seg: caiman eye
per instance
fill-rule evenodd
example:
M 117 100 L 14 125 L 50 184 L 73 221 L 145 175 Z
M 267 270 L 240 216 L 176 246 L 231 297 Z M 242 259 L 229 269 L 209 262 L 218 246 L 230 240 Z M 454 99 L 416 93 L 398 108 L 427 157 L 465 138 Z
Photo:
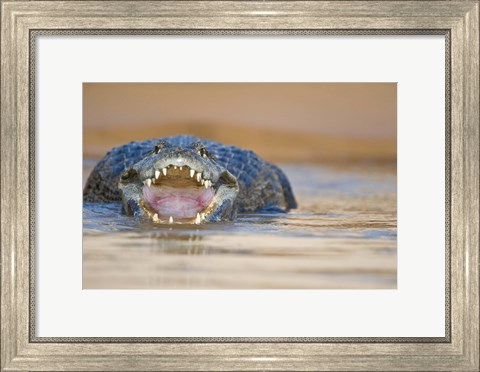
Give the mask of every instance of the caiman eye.
M 158 154 L 168 146 L 171 146 L 168 142 L 164 141 L 160 141 L 155 145 L 155 149 L 152 151 L 156 154 Z
M 128 180 L 136 176 L 137 175 L 137 171 L 135 169 L 131 168 L 130 168 L 121 175 L 121 180 L 126 181 L 124 180 Z
M 198 152 L 199 155 L 205 158 L 207 157 L 212 158 L 212 157 L 209 151 L 205 148 L 201 148 Z
M 161 141 L 162 142 L 159 142 L 155 145 L 154 152 L 157 154 L 161 152 L 164 148 L 165 146 L 165 142 Z

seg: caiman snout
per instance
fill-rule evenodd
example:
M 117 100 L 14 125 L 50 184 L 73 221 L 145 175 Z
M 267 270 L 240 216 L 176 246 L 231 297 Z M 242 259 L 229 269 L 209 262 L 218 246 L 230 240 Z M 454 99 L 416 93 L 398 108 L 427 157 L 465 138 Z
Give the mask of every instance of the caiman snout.
M 236 178 L 225 169 L 216 164 L 215 159 L 203 145 L 198 143 L 193 143 L 186 148 L 161 143 L 156 145 L 153 152 L 132 167 L 139 176 L 137 180 L 125 179 L 121 178 L 119 186 L 125 204 L 138 214 L 148 216 L 155 222 L 166 222 L 170 223 L 179 222 L 200 224 L 201 222 L 231 218 L 232 208 L 238 192 L 238 184 Z M 138 201 L 139 208 L 131 208 L 132 200 Z

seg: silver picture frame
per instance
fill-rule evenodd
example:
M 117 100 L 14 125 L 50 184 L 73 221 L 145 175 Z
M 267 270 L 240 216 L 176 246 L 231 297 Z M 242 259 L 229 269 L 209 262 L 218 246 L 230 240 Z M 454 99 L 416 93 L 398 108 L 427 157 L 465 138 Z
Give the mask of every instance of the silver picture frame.
M 7 1 L 1 0 L 1 176 L 1 371 L 66 370 L 111 371 L 182 370 L 292 370 L 423 370 L 480 371 L 479 336 L 479 168 L 480 164 L 479 77 L 479 1 L 137 1 Z M 446 322 L 445 337 L 325 338 L 109 338 L 42 338 L 36 336 L 35 309 L 35 205 L 34 165 L 35 161 L 35 44 L 37 35 L 76 35 L 80 34 L 97 35 L 163 34 L 264 35 L 444 35 L 446 42 L 446 199 Z

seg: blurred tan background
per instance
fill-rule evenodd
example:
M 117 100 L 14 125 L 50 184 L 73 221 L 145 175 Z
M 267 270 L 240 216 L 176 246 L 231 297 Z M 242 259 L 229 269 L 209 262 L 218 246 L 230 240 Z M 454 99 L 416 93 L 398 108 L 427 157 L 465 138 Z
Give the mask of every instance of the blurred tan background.
M 268 160 L 276 162 L 365 162 L 392 163 L 396 162 L 397 100 L 396 83 L 84 83 L 83 88 L 83 141 L 84 157 L 102 157 L 110 148 L 132 141 L 179 134 L 189 134 L 251 149 Z

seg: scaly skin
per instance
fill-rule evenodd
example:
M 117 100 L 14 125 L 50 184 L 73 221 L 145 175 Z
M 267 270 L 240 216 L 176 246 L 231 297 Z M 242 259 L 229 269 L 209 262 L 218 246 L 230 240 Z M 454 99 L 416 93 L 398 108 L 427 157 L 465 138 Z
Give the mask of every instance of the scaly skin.
M 185 166 L 202 173 L 203 178 L 213 180 L 215 192 L 214 202 L 204 221 L 218 221 L 234 219 L 237 213 L 257 211 L 263 209 L 270 209 L 286 211 L 297 206 L 289 183 L 284 173 L 276 166 L 263 160 L 251 151 L 232 146 L 225 146 L 220 143 L 183 135 L 129 143 L 113 149 L 98 163 L 90 175 L 85 186 L 83 196 L 85 202 L 122 202 L 124 213 L 137 216 L 146 216 L 150 214 L 142 206 L 142 188 L 146 179 L 155 177 L 155 171 L 171 165 Z

